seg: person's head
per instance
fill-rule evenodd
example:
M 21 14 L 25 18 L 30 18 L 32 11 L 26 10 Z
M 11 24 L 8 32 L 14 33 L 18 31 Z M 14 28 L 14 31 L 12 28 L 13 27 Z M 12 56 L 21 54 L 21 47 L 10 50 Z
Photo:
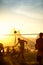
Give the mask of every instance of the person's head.
M 43 33 L 41 33 L 39 35 L 41 39 L 43 37 Z
M 20 38 L 18 38 L 18 41 L 20 41 Z
M 0 49 L 3 49 L 3 45 L 4 44 L 0 43 Z

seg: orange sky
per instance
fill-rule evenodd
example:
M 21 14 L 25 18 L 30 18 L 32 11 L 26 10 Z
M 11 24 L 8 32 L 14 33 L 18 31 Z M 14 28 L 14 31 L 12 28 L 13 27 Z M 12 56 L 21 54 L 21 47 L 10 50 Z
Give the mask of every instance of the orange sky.
M 0 21 L 0 33 L 1 37 L 0 35 L 1 42 L 5 45 L 14 45 L 11 43 L 14 43 L 14 37 L 10 36 L 3 36 L 4 33 L 4 35 L 7 34 L 14 34 L 13 31 L 14 33 L 14 29 L 18 31 L 20 31 L 21 34 L 30 34 L 34 33 L 32 34 L 37 33 L 43 32 L 42 28 L 43 30 L 43 24 L 41 23 L 39 24 L 38 22 L 40 21 L 36 22 L 38 20 L 32 19 L 31 20 L 28 16 L 21 14 L 16 13 L 12 14 L 11 12 L 5 11 L 3 12 L 2 10 L 1 14 L 0 18 L 1 16 Z M 29 35 L 28 35 L 23 36 L 28 38 L 29 38 L 29 37 Z M 33 35 L 30 36 L 31 37 L 36 37 Z M 13 42 L 11 40 L 12 38 Z

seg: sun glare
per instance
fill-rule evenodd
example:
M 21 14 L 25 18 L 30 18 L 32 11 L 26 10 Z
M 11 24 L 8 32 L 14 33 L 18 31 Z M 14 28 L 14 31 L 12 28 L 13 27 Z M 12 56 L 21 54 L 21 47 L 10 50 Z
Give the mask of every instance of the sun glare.
M 10 28 L 11 30 L 10 26 L 7 25 L 9 24 L 7 24 L 3 22 L 4 23 L 0 23 L 0 39 L 2 39 L 6 37 L 5 35 L 10 34 Z

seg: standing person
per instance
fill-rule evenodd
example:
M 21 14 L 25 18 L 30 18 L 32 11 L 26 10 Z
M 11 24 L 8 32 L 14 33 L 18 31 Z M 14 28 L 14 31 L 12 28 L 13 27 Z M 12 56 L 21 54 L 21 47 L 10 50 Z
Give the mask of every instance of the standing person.
M 18 43 L 16 45 L 20 44 L 20 51 L 19 56 L 22 55 L 23 60 L 24 58 L 24 44 L 26 43 L 27 45 L 27 41 L 23 40 L 22 41 L 19 37 L 18 39 Z
M 5 54 L 10 55 L 10 47 L 8 45 L 7 49 L 7 53 Z
M 35 49 L 36 48 L 38 50 L 37 55 L 37 60 L 39 63 L 39 65 L 43 64 L 42 63 L 43 55 L 43 33 L 41 33 L 40 32 L 39 37 L 36 41 Z
M 0 65 L 3 65 L 1 64 L 5 65 L 3 64 L 4 60 L 4 56 L 3 49 L 3 45 L 4 44 L 0 43 Z

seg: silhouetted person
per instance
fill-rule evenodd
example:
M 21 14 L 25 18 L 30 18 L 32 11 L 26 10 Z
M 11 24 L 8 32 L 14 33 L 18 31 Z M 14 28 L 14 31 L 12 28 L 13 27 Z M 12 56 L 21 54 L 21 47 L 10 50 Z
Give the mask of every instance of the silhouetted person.
M 12 48 L 11 54 L 12 56 L 16 54 L 16 50 L 14 49 L 14 45 Z
M 4 44 L 0 43 L 0 65 L 2 65 L 4 61 L 4 57 L 3 54 L 4 56 L 3 51 L 3 45 Z
M 22 55 L 23 60 L 24 58 L 24 44 L 26 43 L 27 45 L 27 41 L 23 40 L 22 41 L 19 37 L 18 39 L 18 43 L 16 45 L 20 44 L 20 51 L 19 56 Z
M 0 43 L 0 65 L 11 65 L 10 62 L 6 62 L 6 60 L 4 58 L 4 48 L 2 43 Z
M 36 41 L 35 49 L 36 48 L 38 50 L 37 55 L 37 60 L 39 63 L 39 65 L 41 65 L 43 57 L 43 33 L 41 33 L 40 32 L 39 37 Z
M 7 50 L 7 55 L 11 54 L 10 53 L 10 49 L 8 45 Z

